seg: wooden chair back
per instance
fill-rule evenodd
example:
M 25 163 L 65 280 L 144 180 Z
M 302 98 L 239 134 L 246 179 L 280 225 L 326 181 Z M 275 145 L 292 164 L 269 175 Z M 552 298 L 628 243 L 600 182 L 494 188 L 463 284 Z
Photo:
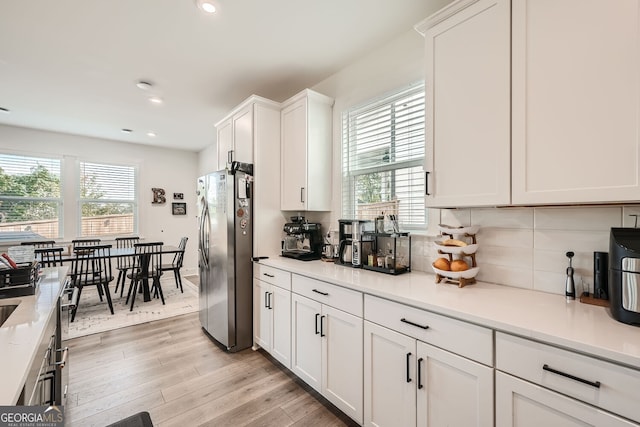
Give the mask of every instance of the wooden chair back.
M 135 252 L 132 269 L 132 274 L 133 274 L 139 277 L 146 274 L 149 278 L 154 277 L 158 277 L 162 275 L 161 266 L 162 268 L 162 250 L 163 242 L 150 242 L 146 243 L 140 243 L 134 244 L 134 250 Z
M 74 249 L 74 257 L 72 260 L 71 276 L 74 282 L 74 286 L 78 286 L 97 285 L 107 283 L 113 280 L 111 264 L 111 251 L 112 245 L 89 245 L 78 247 Z
M 33 240 L 35 241 L 24 241 L 20 242 L 20 245 L 27 246 L 27 245 L 32 246 L 36 248 L 49 248 L 54 247 L 56 243 L 55 240 L 45 240 L 39 241 Z
M 116 248 L 122 249 L 129 248 L 133 248 L 136 243 L 139 243 L 140 238 L 137 236 L 130 237 L 117 237 L 115 240 L 116 244 Z M 123 256 L 116 259 L 118 269 L 130 269 L 133 265 L 134 256 Z
M 62 253 L 64 249 L 61 247 L 36 247 L 34 251 L 36 258 L 40 263 L 42 267 L 53 267 L 62 266 Z

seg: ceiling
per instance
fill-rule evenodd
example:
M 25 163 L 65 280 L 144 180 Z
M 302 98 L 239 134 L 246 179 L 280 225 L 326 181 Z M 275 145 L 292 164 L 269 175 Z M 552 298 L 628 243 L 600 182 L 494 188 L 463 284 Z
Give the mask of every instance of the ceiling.
M 327 78 L 349 63 L 404 32 L 434 11 L 434 0 L 215 0 L 218 12 L 207 16 L 195 6 L 195 0 L 1 0 L 0 7 L 0 105 L 10 113 L 0 112 L 0 124 L 19 126 L 157 146 L 199 151 L 215 141 L 215 123 L 252 93 L 280 101 Z M 152 82 L 152 90 L 144 91 L 135 86 L 141 80 Z M 155 105 L 147 101 L 150 94 L 162 97 L 163 104 Z M 123 127 L 134 131 L 128 134 L 122 132 Z M 151 130 L 156 137 L 147 136 Z

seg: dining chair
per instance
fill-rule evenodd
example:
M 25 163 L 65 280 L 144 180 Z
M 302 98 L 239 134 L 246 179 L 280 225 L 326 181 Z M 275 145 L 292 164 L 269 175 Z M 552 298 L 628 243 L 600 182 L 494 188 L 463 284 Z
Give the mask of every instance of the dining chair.
M 140 286 L 149 286 L 149 281 L 153 282 L 151 290 L 154 291 L 154 297 L 160 296 L 163 306 L 165 303 L 160 280 L 163 273 L 161 269 L 162 263 L 162 250 L 163 242 L 150 242 L 148 243 L 140 243 L 134 244 L 134 259 L 131 271 L 127 276 L 131 281 L 128 292 L 126 303 L 131 299 L 130 311 L 132 311 L 135 303 L 135 298 Z
M 20 242 L 20 245 L 26 246 L 28 245 L 33 246 L 36 248 L 41 248 L 54 247 L 56 243 L 55 240 L 44 240 L 40 241 L 35 240 L 31 241 L 24 241 Z
M 72 246 L 75 250 L 76 247 L 85 246 L 89 246 L 98 245 L 101 243 L 101 239 L 97 238 L 89 238 L 85 239 L 76 239 L 72 240 Z
M 112 316 L 114 313 L 113 306 L 108 285 L 114 278 L 112 274 L 111 261 L 111 251 L 112 245 L 88 245 L 74 249 L 74 256 L 72 259 L 71 275 L 73 287 L 78 288 L 78 302 L 72 312 L 71 323 L 75 320 L 76 313 L 80 303 L 83 288 L 89 286 L 95 286 L 102 301 L 102 293 L 106 296 L 107 303 Z
M 35 247 L 34 252 L 37 260 L 38 260 L 42 267 L 53 267 L 62 266 L 62 253 L 65 248 L 59 247 Z
M 118 256 L 116 259 L 118 274 L 116 282 L 115 292 L 116 294 L 120 286 L 120 297 L 122 297 L 127 277 L 127 271 L 132 269 L 134 257 L 133 256 Z M 116 248 L 119 249 L 133 248 L 135 243 L 139 243 L 140 238 L 136 235 L 131 237 L 119 237 L 115 238 Z
M 178 246 L 179 252 L 175 253 L 171 264 L 166 264 L 162 265 L 161 269 L 163 272 L 168 271 L 173 271 L 176 283 L 176 288 L 179 288 L 183 294 L 183 288 L 180 273 L 180 269 L 182 268 L 185 250 L 188 239 L 188 237 L 182 237 L 180 242 Z

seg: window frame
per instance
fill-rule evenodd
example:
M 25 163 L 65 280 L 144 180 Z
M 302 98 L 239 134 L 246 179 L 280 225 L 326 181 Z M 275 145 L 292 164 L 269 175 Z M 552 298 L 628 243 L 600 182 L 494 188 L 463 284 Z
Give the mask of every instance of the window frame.
M 341 171 L 342 179 L 341 194 L 341 214 L 350 218 L 355 218 L 357 213 L 356 190 L 356 182 L 358 178 L 369 174 L 383 172 L 389 172 L 393 175 L 389 178 L 392 183 L 389 198 L 394 201 L 397 189 L 394 179 L 395 171 L 406 170 L 409 175 L 413 167 L 423 169 L 426 153 L 425 151 L 421 156 L 399 161 L 358 168 L 354 168 L 351 157 L 353 153 L 352 145 L 354 142 L 351 137 L 356 131 L 351 121 L 360 114 L 391 106 L 389 127 L 390 140 L 389 145 L 391 149 L 389 156 L 393 158 L 396 153 L 395 117 L 397 113 L 393 108 L 394 103 L 409 96 L 425 96 L 425 83 L 420 81 L 398 89 L 345 110 L 342 114 L 341 157 Z M 424 212 L 422 222 L 417 222 L 410 220 L 401 222 L 401 228 L 407 230 L 426 230 L 429 224 L 429 211 L 424 204 L 424 172 L 420 170 L 422 188 L 417 184 L 411 184 L 407 187 L 416 192 L 415 198 L 421 196 L 421 204 Z M 423 130 L 422 143 L 426 132 L 426 118 L 424 112 L 421 116 Z M 408 147 L 412 142 L 407 142 Z
M 48 239 L 61 239 L 64 235 L 64 225 L 65 221 L 64 208 L 64 198 L 65 190 L 64 179 L 65 161 L 64 157 L 45 153 L 35 153 L 15 151 L 8 151 L 2 150 L 0 155 L 5 156 L 9 156 L 26 159 L 40 159 L 49 162 L 57 162 L 58 166 L 59 188 L 59 193 L 58 197 L 40 197 L 18 196 L 4 196 L 0 195 L 0 200 L 31 202 L 52 202 L 56 204 L 58 212 L 57 225 L 58 232 L 57 236 L 44 236 Z
M 137 234 L 139 229 L 139 165 L 135 163 L 123 163 L 98 161 L 86 158 L 77 159 L 75 179 L 76 185 L 76 203 L 77 207 L 76 212 L 77 219 L 76 224 L 76 235 L 82 238 Z M 133 201 L 125 199 L 109 199 L 105 200 L 92 198 L 82 198 L 82 179 L 83 164 L 93 164 L 103 166 L 109 166 L 123 168 L 131 168 L 133 172 L 133 180 L 134 184 L 133 195 Z M 133 227 L 131 231 L 125 232 L 116 232 L 107 234 L 95 235 L 83 235 L 83 216 L 82 209 L 84 205 L 89 203 L 110 204 L 131 204 L 133 212 Z

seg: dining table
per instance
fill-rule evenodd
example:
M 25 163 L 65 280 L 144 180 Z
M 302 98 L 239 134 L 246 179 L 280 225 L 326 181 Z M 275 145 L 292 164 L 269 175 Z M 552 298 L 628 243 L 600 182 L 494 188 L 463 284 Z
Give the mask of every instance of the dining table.
M 142 258 L 140 265 L 149 265 L 149 258 L 151 255 L 162 254 L 177 254 L 183 250 L 174 245 L 163 245 L 160 251 L 151 251 L 139 254 Z M 134 247 L 130 247 L 126 248 L 111 248 L 109 258 L 127 257 L 136 255 Z M 143 301 L 146 302 L 151 300 L 151 296 L 149 284 L 149 280 L 148 271 L 143 270 L 142 285 Z M 62 256 L 62 262 L 71 262 L 78 258 L 72 253 L 67 253 Z M 76 251 L 86 249 L 82 246 L 80 246 L 75 248 Z M 87 254 L 85 253 L 84 255 L 91 257 L 91 253 Z M 91 248 L 89 246 L 85 248 Z

